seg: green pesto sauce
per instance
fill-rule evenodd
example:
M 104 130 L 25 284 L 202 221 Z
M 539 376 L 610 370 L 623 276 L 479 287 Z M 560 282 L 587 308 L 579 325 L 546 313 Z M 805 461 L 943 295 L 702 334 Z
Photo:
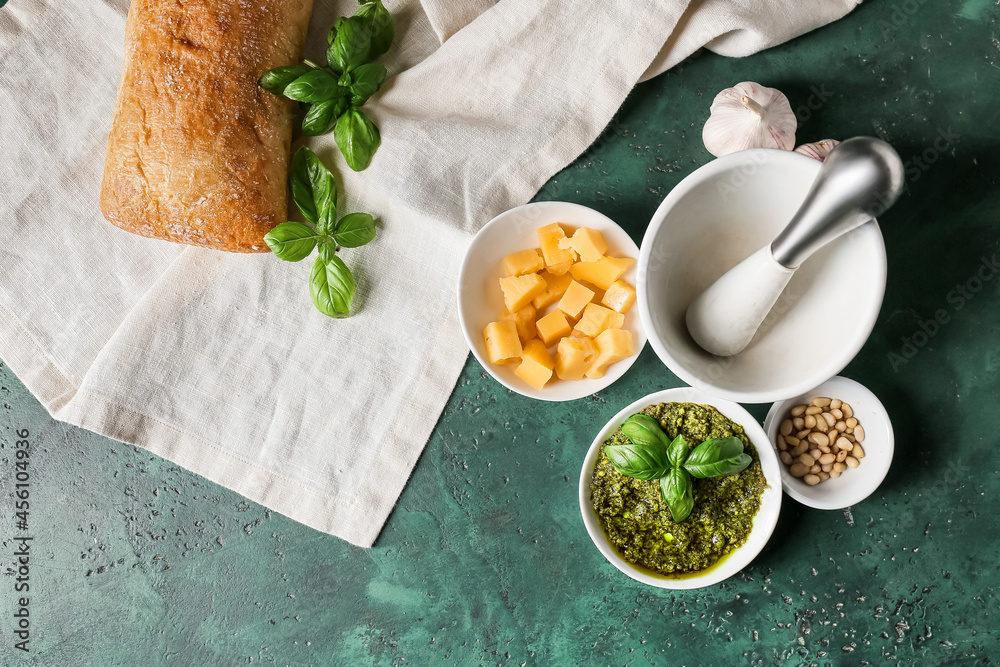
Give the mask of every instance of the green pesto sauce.
M 688 403 L 662 403 L 646 407 L 641 412 L 657 419 L 671 440 L 681 433 L 692 448 L 707 439 L 734 436 L 741 440 L 752 461 L 749 467 L 735 475 L 693 480 L 694 509 L 689 517 L 680 523 L 674 522 L 661 495 L 658 481 L 642 481 L 619 473 L 613 466 L 602 448 L 591 483 L 592 504 L 609 541 L 625 560 L 662 576 L 677 578 L 709 568 L 747 541 L 767 483 L 762 472 L 757 451 L 745 434 L 742 426 L 728 419 L 711 406 Z M 603 445 L 628 443 L 620 428 Z

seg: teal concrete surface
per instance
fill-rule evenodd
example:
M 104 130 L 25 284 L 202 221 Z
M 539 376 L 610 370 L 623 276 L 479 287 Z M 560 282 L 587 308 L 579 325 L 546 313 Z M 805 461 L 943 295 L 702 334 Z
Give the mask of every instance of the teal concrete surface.
M 576 502 L 583 455 L 597 430 L 623 406 L 654 390 L 682 385 L 647 348 L 623 379 L 598 395 L 559 405 L 532 401 L 501 388 L 471 358 L 411 478 L 374 548 L 365 550 L 316 532 L 146 452 L 53 421 L 4 365 L 0 376 L 0 664 L 40 666 L 265 665 L 985 665 L 1000 660 L 997 496 L 1000 492 L 1000 280 L 996 280 L 1000 229 L 1000 9 L 994 1 L 877 0 L 866 2 L 844 20 L 766 52 L 737 61 L 702 52 L 634 92 L 594 146 L 544 186 L 537 199 L 575 201 L 608 214 L 639 240 L 657 204 L 686 174 L 710 160 L 699 135 L 715 92 L 746 79 L 784 90 L 799 113 L 799 141 L 876 134 L 893 143 L 907 164 L 906 193 L 881 221 L 889 258 L 889 284 L 874 334 L 844 374 L 870 387 L 884 402 L 896 426 L 896 461 L 878 492 L 846 511 L 818 511 L 785 499 L 776 532 L 765 550 L 740 574 L 720 584 L 689 592 L 667 592 L 640 585 L 616 571 L 589 542 Z M 14 490 L 17 431 L 27 429 L 30 455 L 30 653 L 16 650 L 19 569 Z M 769 406 L 748 406 L 759 420 Z

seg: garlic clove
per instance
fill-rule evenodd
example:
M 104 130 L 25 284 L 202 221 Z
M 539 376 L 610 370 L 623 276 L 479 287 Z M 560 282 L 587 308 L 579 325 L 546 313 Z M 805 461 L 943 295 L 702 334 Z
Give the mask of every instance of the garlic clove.
M 841 141 L 830 139 L 826 139 L 818 142 L 804 144 L 794 149 L 794 152 L 799 153 L 823 162 L 829 154 Z
M 715 98 L 711 106 L 711 114 L 703 129 L 703 140 L 708 151 L 717 157 L 748 148 L 774 148 L 790 150 L 794 147 L 797 121 L 786 96 L 776 89 L 765 87 L 753 82 L 742 82 L 731 88 L 721 91 Z

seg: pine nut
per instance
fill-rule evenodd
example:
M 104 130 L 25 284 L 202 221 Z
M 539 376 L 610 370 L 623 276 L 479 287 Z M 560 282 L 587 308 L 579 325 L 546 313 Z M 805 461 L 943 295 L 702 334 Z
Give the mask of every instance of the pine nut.
M 831 479 L 833 479 L 837 478 L 841 475 L 841 471 L 834 470 L 829 473 Z
M 854 416 L 854 412 L 852 407 L 849 404 L 845 403 L 840 407 L 845 416 L 849 418 Z
M 853 456 L 849 456 L 844 460 L 848 467 L 855 468 L 859 467 L 859 460 Z
M 842 450 L 837 453 L 836 458 L 836 462 L 840 463 L 844 461 L 848 455 L 848 453 L 846 450 Z
M 808 453 L 804 453 L 798 457 L 798 461 L 809 468 L 815 464 L 815 458 Z
M 810 429 L 804 429 L 797 432 L 796 433 L 796 437 L 800 439 L 804 438 L 810 433 Z
M 848 417 L 845 421 L 847 428 L 854 429 L 858 424 L 858 420 L 852 417 Z
M 832 450 L 831 451 L 831 447 L 822 445 L 818 447 L 820 451 L 825 454 L 830 454 Z
M 791 465 L 789 471 L 792 476 L 799 478 L 803 476 L 809 472 L 809 467 L 802 464 L 803 463 L 796 462 Z
M 819 457 L 822 453 L 818 448 L 814 448 L 809 450 L 808 454 L 814 458 L 814 459 L 818 459 Z
M 783 452 L 788 449 L 788 445 L 782 436 L 779 436 L 777 442 L 778 449 Z
M 803 404 L 804 405 L 798 405 L 792 408 L 791 413 L 793 417 L 798 417 L 802 415 L 806 410 L 807 406 Z
M 822 408 L 831 405 L 832 399 L 824 397 L 818 397 L 811 400 L 811 405 L 816 406 Z
M 808 441 L 816 445 L 829 445 L 830 443 L 829 437 L 824 433 L 817 432 L 813 432 L 808 436 Z
M 789 446 L 794 447 L 798 445 L 800 441 L 796 436 L 787 435 L 782 438 L 787 444 Z
M 831 453 L 827 453 L 822 455 L 819 459 L 821 465 L 831 464 L 835 462 L 835 456 Z
M 830 427 L 824 418 L 818 418 L 816 424 L 816 430 L 825 433 L 829 431 Z
M 827 463 L 829 464 L 821 464 L 821 471 L 826 473 L 830 473 L 831 472 L 833 468 L 833 464 L 831 463 Z
M 793 426 L 793 422 L 789 419 L 785 419 L 780 426 L 780 431 L 781 435 L 788 435 L 792 432 Z
M 787 465 L 791 465 L 793 463 L 793 459 L 790 454 L 786 451 L 782 451 L 779 453 L 779 457 L 783 464 Z
M 807 484 L 811 486 L 818 484 L 822 480 L 817 475 L 813 474 L 808 474 L 803 477 L 803 481 Z
M 807 415 L 804 420 L 804 427 L 809 429 L 816 428 L 817 422 L 815 415 Z
M 842 419 L 841 421 L 837 421 L 835 425 L 835 429 L 839 432 L 843 433 L 846 429 L 846 424 Z
M 795 430 L 802 430 L 806 428 L 804 418 L 798 417 L 793 420 L 793 426 Z
M 854 428 L 854 435 L 857 442 L 863 442 L 865 438 L 865 433 L 863 428 L 860 424 Z
M 854 445 L 852 442 L 845 437 L 841 436 L 843 437 L 838 438 L 835 444 L 837 445 L 839 449 L 845 451 L 849 452 L 853 449 Z
M 852 451 L 852 455 L 859 460 L 865 456 L 865 452 L 860 444 L 855 444 L 855 445 Z
M 817 474 L 822 471 L 821 470 L 821 466 L 818 464 L 814 464 L 814 465 L 810 467 L 810 473 L 813 474 Z
M 808 407 L 805 411 L 805 415 L 814 415 L 822 413 L 822 407 L 812 406 Z
M 836 425 L 836 420 L 834 416 L 828 412 L 824 412 L 821 416 L 827 423 L 828 427 L 832 428 Z
M 817 474 L 821 482 L 824 481 L 828 480 L 830 478 L 829 473 L 825 472 L 826 471 L 821 471 L 821 472 Z
M 808 443 L 802 440 L 790 453 L 793 458 L 795 458 L 808 451 Z
M 840 473 L 846 470 L 847 467 L 845 463 L 839 461 L 834 463 L 833 470 Z

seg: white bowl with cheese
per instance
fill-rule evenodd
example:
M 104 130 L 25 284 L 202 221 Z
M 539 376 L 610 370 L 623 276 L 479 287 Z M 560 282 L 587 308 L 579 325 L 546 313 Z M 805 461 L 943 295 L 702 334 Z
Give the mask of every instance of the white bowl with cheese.
M 460 272 L 458 286 L 458 312 L 464 335 L 472 353 L 487 372 L 502 385 L 515 392 L 535 399 L 547 401 L 567 401 L 586 397 L 611 385 L 628 370 L 646 343 L 646 336 L 635 304 L 625 312 L 621 329 L 631 333 L 632 355 L 608 366 L 602 377 L 565 380 L 553 373 L 550 381 L 540 388 L 531 385 L 516 373 L 520 361 L 499 365 L 491 362 L 484 331 L 505 309 L 504 295 L 500 287 L 500 279 L 507 277 L 503 259 L 513 254 L 539 247 L 538 229 L 557 223 L 571 236 L 580 227 L 599 231 L 606 243 L 608 257 L 638 259 L 639 248 L 627 233 L 610 218 L 588 207 L 568 202 L 535 202 L 506 211 L 487 223 L 476 235 L 466 254 Z M 637 277 L 637 262 L 633 262 L 619 278 L 633 287 Z M 555 310 L 558 300 L 536 311 L 539 319 Z M 554 358 L 557 349 L 554 345 L 547 347 Z

